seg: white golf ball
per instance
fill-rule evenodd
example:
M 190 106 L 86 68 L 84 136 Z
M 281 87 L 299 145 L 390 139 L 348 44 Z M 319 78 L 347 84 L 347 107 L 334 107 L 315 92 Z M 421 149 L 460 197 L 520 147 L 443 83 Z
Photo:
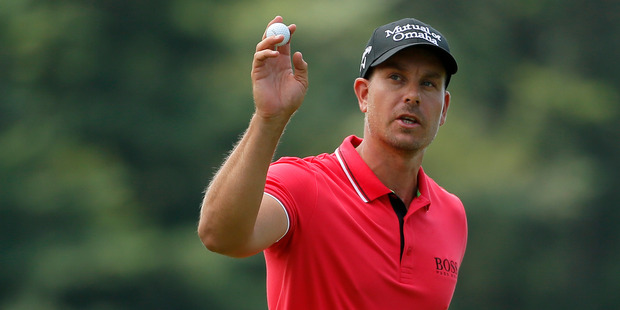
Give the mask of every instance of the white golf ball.
M 289 41 L 290 37 L 290 32 L 288 28 L 285 24 L 281 23 L 274 23 L 267 28 L 266 35 L 268 37 L 278 35 L 282 35 L 284 36 L 284 40 L 280 43 L 276 44 L 276 48 L 277 47 L 284 45 Z

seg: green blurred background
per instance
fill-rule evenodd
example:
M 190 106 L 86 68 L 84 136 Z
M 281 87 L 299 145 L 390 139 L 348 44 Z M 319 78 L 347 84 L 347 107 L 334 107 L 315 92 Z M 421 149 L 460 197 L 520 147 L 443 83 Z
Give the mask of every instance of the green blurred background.
M 620 144 L 620 60 L 620 6 L 618 0 L 583 0 L 361 1 L 173 0 L 1 0 L 0 13 L 0 309 L 266 309 L 263 256 L 239 260 L 212 254 L 203 247 L 195 232 L 203 189 L 245 127 L 253 111 L 249 73 L 254 49 L 268 23 L 276 14 L 299 26 L 292 40 L 293 49 L 302 51 L 310 67 L 310 88 L 305 101 L 289 126 L 276 155 L 305 156 L 334 150 L 346 134 L 361 134 L 363 119 L 352 90 L 363 49 L 374 27 L 410 15 L 437 27 L 448 39 L 461 68 L 450 84 L 452 99 L 448 121 L 427 153 L 424 167 L 439 183 L 462 198 L 468 213 L 470 236 L 451 309 L 620 309 L 620 210 L 618 201 Z

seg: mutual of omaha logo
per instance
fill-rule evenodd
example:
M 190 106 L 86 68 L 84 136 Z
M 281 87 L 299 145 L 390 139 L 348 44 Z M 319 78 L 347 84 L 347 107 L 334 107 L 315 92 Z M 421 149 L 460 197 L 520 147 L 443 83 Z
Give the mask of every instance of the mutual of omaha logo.
M 441 36 L 436 33 L 431 31 L 429 27 L 414 24 L 398 25 L 392 30 L 386 30 L 386 38 L 392 38 L 392 40 L 396 42 L 401 41 L 407 39 L 411 39 L 415 38 L 419 39 L 423 39 L 437 46 L 441 40 Z

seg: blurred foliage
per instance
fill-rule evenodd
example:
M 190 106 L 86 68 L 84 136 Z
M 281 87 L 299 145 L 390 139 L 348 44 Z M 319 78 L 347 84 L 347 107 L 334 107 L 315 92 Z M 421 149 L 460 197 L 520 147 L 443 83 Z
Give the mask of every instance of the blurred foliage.
M 618 200 L 620 144 L 620 90 L 620 62 L 616 61 L 620 30 L 620 2 L 609 0 L 585 1 L 437 1 L 422 3 L 400 0 L 378 1 L 314 1 L 298 5 L 289 1 L 129 0 L 4 0 L 0 2 L 0 259 L 0 309 L 265 309 L 264 261 L 260 255 L 239 261 L 207 252 L 194 233 L 203 189 L 248 122 L 253 110 L 249 73 L 252 55 L 267 22 L 277 14 L 299 27 L 292 40 L 293 49 L 302 51 L 310 67 L 311 86 L 303 106 L 289 125 L 277 155 L 305 156 L 334 150 L 348 133 L 361 135 L 363 121 L 351 89 L 364 45 L 374 27 L 410 15 L 432 24 L 448 38 L 461 68 L 450 84 L 452 99 L 448 121 L 425 157 L 426 172 L 464 200 L 468 213 L 470 233 L 468 249 L 451 309 L 612 309 L 620 307 L 619 284 L 620 234 Z

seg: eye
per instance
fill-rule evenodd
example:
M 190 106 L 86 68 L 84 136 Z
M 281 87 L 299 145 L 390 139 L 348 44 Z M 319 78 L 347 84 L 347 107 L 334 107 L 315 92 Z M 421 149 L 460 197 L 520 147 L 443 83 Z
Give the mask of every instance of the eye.
M 422 84 L 423 86 L 430 87 L 434 87 L 435 85 L 436 84 L 431 81 L 423 81 Z
M 403 80 L 402 79 L 402 77 L 398 74 L 390 74 L 389 77 L 390 80 L 399 81 Z

